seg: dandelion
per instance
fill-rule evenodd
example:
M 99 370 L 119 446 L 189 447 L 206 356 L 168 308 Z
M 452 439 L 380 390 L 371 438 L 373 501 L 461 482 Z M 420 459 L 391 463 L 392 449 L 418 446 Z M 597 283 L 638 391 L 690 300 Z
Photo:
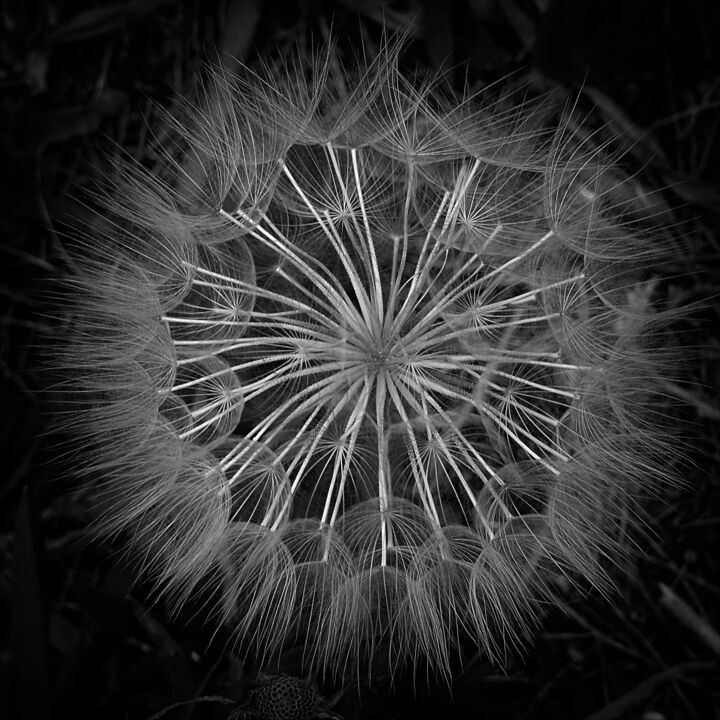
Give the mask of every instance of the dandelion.
M 329 62 L 331 51 L 232 77 L 217 75 L 202 101 L 173 123 L 178 143 L 167 151 L 164 170 L 153 173 L 127 164 L 103 202 L 102 219 L 81 247 L 69 286 L 69 336 L 56 351 L 76 400 L 65 420 L 80 450 L 79 474 L 97 508 L 97 534 L 123 537 L 147 574 L 179 605 L 198 590 L 213 589 L 222 621 L 265 659 L 302 644 L 307 667 L 339 673 L 382 658 L 393 669 L 422 659 L 446 673 L 454 650 L 468 639 L 498 663 L 527 636 L 559 575 L 607 586 L 606 561 L 622 551 L 625 526 L 636 522 L 635 500 L 667 477 L 666 460 L 672 453 L 659 386 L 668 358 L 663 330 L 669 319 L 648 301 L 652 272 L 673 250 L 665 235 L 639 229 L 613 189 L 603 148 L 579 137 L 568 121 L 549 126 L 549 104 L 490 102 L 481 95 L 454 99 L 436 82 L 409 82 L 398 69 L 398 46 L 391 45 L 355 73 Z

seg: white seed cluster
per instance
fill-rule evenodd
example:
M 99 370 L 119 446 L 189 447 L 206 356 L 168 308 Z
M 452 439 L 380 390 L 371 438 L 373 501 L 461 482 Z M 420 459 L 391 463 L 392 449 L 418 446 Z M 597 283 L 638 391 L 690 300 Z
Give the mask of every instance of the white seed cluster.
M 218 77 L 202 102 L 174 124 L 181 153 L 160 175 L 126 166 L 116 188 L 105 200 L 103 224 L 84 243 L 79 272 L 72 278 L 71 333 L 58 353 L 79 400 L 68 420 L 84 450 L 81 474 L 99 509 L 99 533 L 124 534 L 149 573 L 180 602 L 200 584 L 219 589 L 222 618 L 264 655 L 304 643 L 308 664 L 341 671 L 382 652 L 393 668 L 422 656 L 445 671 L 452 648 L 468 637 L 497 661 L 523 637 L 559 574 L 603 584 L 602 558 L 615 550 L 639 489 L 661 478 L 668 441 L 658 432 L 663 410 L 656 387 L 665 359 L 656 338 L 665 319 L 649 303 L 651 269 L 668 252 L 667 241 L 633 227 L 598 148 L 578 138 L 566 121 L 548 130 L 549 104 L 489 103 L 481 97 L 453 98 L 436 84 L 405 81 L 392 46 L 359 72 L 336 70 L 330 53 L 233 78 Z

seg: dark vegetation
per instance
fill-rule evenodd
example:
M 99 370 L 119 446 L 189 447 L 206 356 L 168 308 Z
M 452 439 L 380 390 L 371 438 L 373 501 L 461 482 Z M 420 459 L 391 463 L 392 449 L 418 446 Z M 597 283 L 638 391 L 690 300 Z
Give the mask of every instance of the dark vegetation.
M 47 325 L 38 302 L 39 292 L 65 261 L 61 246 L 66 221 L 86 212 L 77 200 L 102 177 L 120 151 L 142 158 L 157 105 L 169 107 L 177 93 L 192 93 L 202 75 L 203 61 L 235 57 L 251 64 L 258 55 L 285 50 L 299 38 L 321 39 L 332 28 L 341 49 L 379 40 L 383 21 L 392 31 L 410 27 L 405 63 L 448 69 L 458 84 L 488 82 L 512 73 L 511 81 L 575 96 L 594 122 L 622 135 L 634 175 L 628 186 L 652 216 L 673 225 L 691 250 L 678 257 L 674 275 L 660 279 L 665 304 L 694 306 L 677 330 L 683 343 L 693 347 L 683 373 L 667 391 L 684 402 L 678 415 L 690 426 L 692 453 L 679 467 L 686 484 L 649 503 L 650 537 L 639 542 L 626 566 L 617 570 L 617 592 L 608 598 L 559 588 L 558 608 L 549 608 L 533 645 L 502 672 L 467 650 L 451 693 L 422 676 L 400 675 L 392 689 L 379 677 L 344 692 L 334 709 L 345 718 L 452 718 L 594 720 L 720 717 L 720 578 L 717 573 L 720 542 L 720 411 L 718 407 L 720 252 L 720 50 L 712 38 L 720 34 L 720 7 L 711 2 L 670 0 L 459 0 L 453 3 L 412 0 L 405 2 L 227 0 L 223 2 L 10 0 L 0 13 L 0 424 L 0 715 L 5 718 L 146 719 L 170 706 L 165 718 L 227 718 L 245 700 L 259 668 L 233 654 L 190 608 L 183 618 L 171 617 L 142 585 L 133 585 L 122 561 L 108 550 L 83 543 L 86 510 L 63 487 L 46 429 L 35 357 L 38 347 L 60 329 Z M 327 697 L 341 689 L 321 682 Z

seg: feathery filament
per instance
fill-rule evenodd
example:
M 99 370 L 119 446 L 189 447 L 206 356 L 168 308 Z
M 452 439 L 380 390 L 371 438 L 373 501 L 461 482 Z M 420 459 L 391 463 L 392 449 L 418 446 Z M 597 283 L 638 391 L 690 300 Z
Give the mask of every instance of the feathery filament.
M 558 573 L 605 583 L 601 560 L 618 550 L 620 518 L 630 519 L 637 490 L 662 478 L 663 441 L 653 416 L 663 417 L 656 383 L 664 356 L 652 345 L 664 317 L 638 298 L 653 262 L 661 262 L 667 243 L 635 228 L 603 182 L 602 151 L 575 137 L 567 124 L 543 130 L 541 106 L 504 107 L 469 97 L 450 104 L 431 83 L 416 87 L 402 78 L 392 47 L 352 79 L 336 76 L 322 57 L 237 78 L 218 77 L 204 104 L 175 126 L 186 151 L 182 161 L 168 160 L 165 179 L 130 166 L 105 202 L 106 223 L 72 279 L 72 333 L 59 353 L 81 398 L 71 421 L 87 452 L 82 473 L 99 506 L 99 533 L 125 533 L 148 573 L 180 603 L 201 583 L 220 588 L 222 616 L 265 657 L 303 643 L 309 665 L 340 671 L 383 652 L 393 667 L 422 656 L 445 672 L 453 648 L 468 636 L 496 661 L 523 638 Z

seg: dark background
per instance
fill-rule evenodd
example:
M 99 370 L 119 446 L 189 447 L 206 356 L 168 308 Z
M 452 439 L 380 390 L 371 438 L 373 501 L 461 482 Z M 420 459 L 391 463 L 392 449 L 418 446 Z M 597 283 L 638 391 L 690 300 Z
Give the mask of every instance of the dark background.
M 169 107 L 178 93 L 193 93 L 207 60 L 238 58 L 251 64 L 258 56 L 287 49 L 296 39 L 322 38 L 332 27 L 341 51 L 381 37 L 382 23 L 394 30 L 411 27 L 403 64 L 447 70 L 458 85 L 485 83 L 507 76 L 536 90 L 568 92 L 598 125 L 620 135 L 636 194 L 650 214 L 674 226 L 692 249 L 665 281 L 666 303 L 694 305 L 679 330 L 683 342 L 695 348 L 672 392 L 684 399 L 683 418 L 691 423 L 694 451 L 683 467 L 685 485 L 649 504 L 652 535 L 641 542 L 617 576 L 618 591 L 608 599 L 567 589 L 558 608 L 549 608 L 534 645 L 502 672 L 467 651 L 450 693 L 430 680 L 400 674 L 393 689 L 381 678 L 344 693 L 334 709 L 348 720 L 363 718 L 614 719 L 661 720 L 720 717 L 720 580 L 717 571 L 720 544 L 718 371 L 720 348 L 716 297 L 720 289 L 720 51 L 720 3 L 700 0 L 520 0 L 274 2 L 254 0 L 218 2 L 10 0 L 0 14 L 0 656 L 0 717 L 141 720 L 179 702 L 203 696 L 227 699 L 183 705 L 167 712 L 166 718 L 226 718 L 246 697 L 258 669 L 234 655 L 195 618 L 171 618 L 143 585 L 134 585 L 121 560 L 106 549 L 82 543 L 86 510 L 65 491 L 47 434 L 36 355 L 58 330 L 43 315 L 42 290 L 63 265 L 62 240 L 66 220 L 84 213 L 78 199 L 99 181 L 121 148 L 140 158 L 158 105 Z M 330 697 L 339 687 L 321 681 L 321 690 Z

